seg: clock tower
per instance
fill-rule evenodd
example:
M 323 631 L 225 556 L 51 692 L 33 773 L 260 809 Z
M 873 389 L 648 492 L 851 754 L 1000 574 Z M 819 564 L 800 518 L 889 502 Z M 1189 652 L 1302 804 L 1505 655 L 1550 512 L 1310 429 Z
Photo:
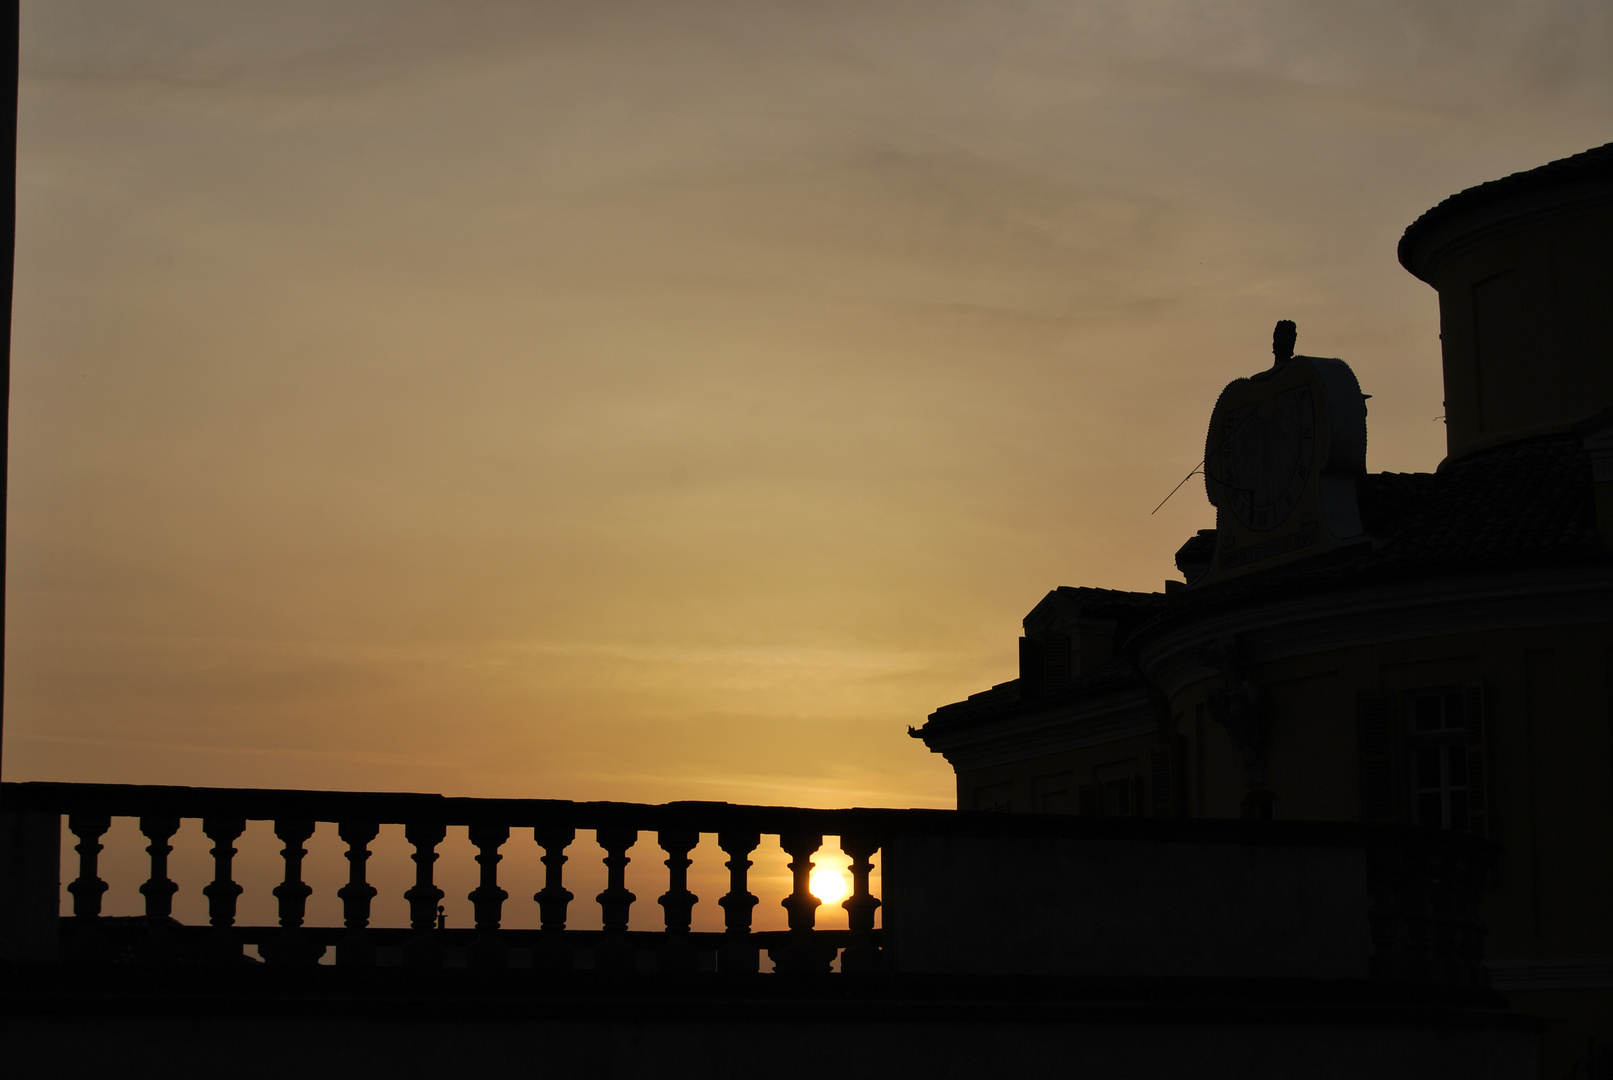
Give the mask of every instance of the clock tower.
M 1204 469 L 1208 499 L 1217 509 L 1215 553 L 1208 569 L 1189 585 L 1205 585 L 1365 542 L 1356 497 L 1357 479 L 1365 474 L 1366 424 L 1365 397 L 1352 370 L 1343 360 L 1293 355 L 1296 327 L 1287 319 L 1277 324 L 1273 341 L 1274 364 L 1269 370 L 1228 384 L 1215 406 L 1208 432 Z

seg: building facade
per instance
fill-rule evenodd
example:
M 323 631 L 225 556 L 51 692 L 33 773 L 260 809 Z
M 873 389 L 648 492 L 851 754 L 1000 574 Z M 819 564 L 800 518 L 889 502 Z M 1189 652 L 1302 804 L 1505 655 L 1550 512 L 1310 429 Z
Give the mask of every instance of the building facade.
M 1204 470 L 1217 527 L 1188 539 L 1175 558 L 1182 577 L 1159 594 L 1059 587 L 1025 616 L 1018 677 L 936 711 L 915 734 L 956 769 L 959 808 L 1018 812 L 1407 822 L 1487 836 L 1505 849 L 1484 900 L 1492 978 L 1520 1010 L 1547 1017 L 1548 1076 L 1586 1055 L 1587 1039 L 1613 1044 L 1613 144 L 1455 194 L 1411 224 L 1399 245 L 1400 263 L 1439 294 L 1449 453 L 1433 473 L 1367 473 L 1365 466 L 1366 406 L 1352 371 L 1340 360 L 1292 355 L 1293 324 L 1278 324 L 1272 367 L 1229 385 L 1211 415 Z

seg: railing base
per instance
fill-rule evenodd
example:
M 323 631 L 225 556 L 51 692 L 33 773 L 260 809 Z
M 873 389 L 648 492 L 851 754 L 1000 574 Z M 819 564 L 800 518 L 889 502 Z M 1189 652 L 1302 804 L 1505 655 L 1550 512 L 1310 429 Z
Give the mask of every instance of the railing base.
M 175 968 L 15 969 L 0 977 L 0 1031 L 19 1076 L 187 1075 L 228 1060 L 232 1076 L 418 1076 L 515 1074 L 694 1077 L 845 1077 L 1025 1075 L 1187 1075 L 1245 1080 L 1314 1075 L 1365 1075 L 1388 1078 L 1453 1074 L 1483 1080 L 1522 1080 L 1535 1075 L 1538 1025 L 1527 1018 L 1429 988 L 1354 982 L 1183 980 L 1092 981 L 894 976 L 851 979 L 576 972 L 560 977 L 529 971 L 291 968 L 252 965 L 236 969 Z

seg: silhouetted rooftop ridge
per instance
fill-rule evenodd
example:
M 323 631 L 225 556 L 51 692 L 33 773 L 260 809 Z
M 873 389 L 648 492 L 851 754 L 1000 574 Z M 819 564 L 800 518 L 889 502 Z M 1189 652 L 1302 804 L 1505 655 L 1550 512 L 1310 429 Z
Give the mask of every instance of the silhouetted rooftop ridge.
M 1118 651 L 1143 630 L 1214 608 L 1401 579 L 1608 560 L 1597 533 L 1594 486 L 1583 434 L 1613 421 L 1613 409 L 1579 424 L 1576 432 L 1538 437 L 1498 446 L 1446 464 L 1437 473 L 1370 473 L 1358 480 L 1357 491 L 1366 535 L 1360 544 L 1324 556 L 1241 576 L 1209 587 L 1181 589 L 1173 595 L 1066 586 L 1055 589 L 1038 605 L 1038 611 L 1051 601 L 1079 607 L 1082 613 L 1116 620 L 1115 640 Z M 1024 700 L 1018 678 L 934 710 L 922 730 L 929 732 L 1000 721 L 1137 683 L 1142 677 L 1129 659 L 1121 655 L 1109 664 Z
M 1239 599 L 1356 584 L 1379 578 L 1433 575 L 1604 559 L 1597 531 L 1590 461 L 1581 435 L 1569 434 L 1538 437 L 1496 447 L 1447 464 L 1438 473 L 1373 473 L 1362 477 L 1357 487 L 1364 529 L 1377 543 L 1364 543 L 1351 554 L 1293 564 L 1202 589 L 1185 590 L 1163 619 L 1188 609 Z
M 1021 693 L 1021 680 L 1017 678 L 995 685 L 988 690 L 973 694 L 963 701 L 943 705 L 932 712 L 921 729 L 909 729 L 934 731 L 968 723 L 981 718 L 1004 719 L 1024 707 L 1029 709 L 1046 710 L 1089 695 L 1138 683 L 1140 676 L 1134 664 L 1124 659 L 1116 659 L 1092 672 L 1076 676 L 1064 685 L 1047 690 L 1031 701 L 1023 701 Z

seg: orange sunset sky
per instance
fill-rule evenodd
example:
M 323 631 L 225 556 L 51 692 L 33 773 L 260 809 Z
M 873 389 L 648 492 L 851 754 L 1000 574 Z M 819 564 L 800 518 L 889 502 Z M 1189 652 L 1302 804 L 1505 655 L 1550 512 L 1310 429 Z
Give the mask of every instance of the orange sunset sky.
M 1560 2 L 506 2 L 386 0 L 24 0 L 22 18 L 4 745 L 5 778 L 436 791 L 453 794 L 850 805 L 952 805 L 951 770 L 905 734 L 935 707 L 1014 676 L 1019 618 L 1058 584 L 1161 590 L 1180 542 L 1214 520 L 1197 482 L 1149 514 L 1199 458 L 1210 407 L 1226 381 L 1268 365 L 1272 323 L 1297 319 L 1300 352 L 1345 357 L 1371 398 L 1369 468 L 1428 471 L 1444 453 L 1435 295 L 1394 262 L 1402 228 L 1448 193 L 1613 139 L 1613 4 Z

